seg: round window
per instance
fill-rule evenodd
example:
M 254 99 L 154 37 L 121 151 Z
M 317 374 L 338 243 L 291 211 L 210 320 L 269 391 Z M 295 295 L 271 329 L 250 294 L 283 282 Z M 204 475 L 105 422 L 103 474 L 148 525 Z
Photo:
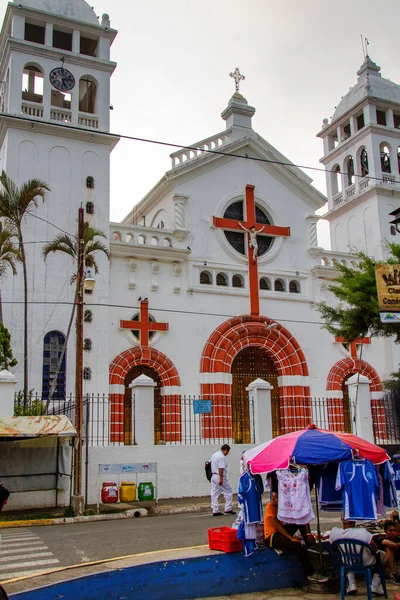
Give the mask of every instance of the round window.
M 224 234 L 229 244 L 242 255 L 246 255 L 246 240 L 247 232 L 224 230 Z M 231 219 L 242 222 L 244 222 L 244 201 L 242 200 L 233 203 L 227 208 L 223 216 L 224 218 Z M 260 256 L 264 255 L 272 246 L 274 239 L 275 238 L 264 235 L 257 235 L 258 252 L 257 255 Z M 271 225 L 271 221 L 265 210 L 256 205 L 255 209 L 257 225 L 256 226 L 256 230 L 261 229 L 262 225 Z

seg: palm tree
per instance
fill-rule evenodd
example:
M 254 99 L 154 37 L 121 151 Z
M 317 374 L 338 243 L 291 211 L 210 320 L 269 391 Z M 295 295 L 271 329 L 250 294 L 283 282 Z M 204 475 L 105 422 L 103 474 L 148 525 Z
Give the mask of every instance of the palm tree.
M 6 223 L 15 231 L 15 235 L 18 240 L 19 248 L 23 270 L 24 296 L 24 387 L 23 391 L 24 395 L 24 407 L 26 407 L 28 400 L 28 392 L 29 388 L 28 381 L 28 295 L 27 268 L 27 264 L 23 238 L 22 225 L 25 217 L 33 211 L 38 205 L 37 197 L 41 197 L 44 201 L 46 191 L 51 190 L 46 183 L 38 179 L 32 179 L 18 187 L 13 180 L 8 177 L 3 170 L 0 179 L 0 183 L 3 187 L 0 191 L 0 217 L 4 218 Z
M 10 229 L 8 229 L 0 220 L 0 280 L 6 272 L 8 268 L 11 268 L 13 275 L 17 275 L 16 262 L 21 260 L 21 255 L 19 249 L 14 244 L 12 239 L 16 234 Z M 3 319 L 1 295 L 1 285 L 0 287 L 0 324 L 3 324 Z
M 84 246 L 84 262 L 86 267 L 93 268 L 96 274 L 98 273 L 98 266 L 96 260 L 96 252 L 103 252 L 109 259 L 109 250 L 101 241 L 94 238 L 98 237 L 107 238 L 106 234 L 100 230 L 92 227 L 86 222 L 84 225 L 84 232 L 83 236 Z M 60 234 L 52 241 L 46 244 L 43 249 L 44 261 L 50 253 L 62 252 L 70 257 L 76 264 L 76 273 L 73 274 L 70 281 L 71 284 L 77 282 L 78 262 L 78 236 L 72 237 L 66 234 Z M 49 395 L 46 405 L 46 412 L 54 394 L 57 384 L 58 377 L 66 350 L 69 337 L 75 314 L 79 291 L 77 286 L 76 286 L 73 306 L 67 330 L 63 347 L 59 358 L 55 374 L 50 388 Z

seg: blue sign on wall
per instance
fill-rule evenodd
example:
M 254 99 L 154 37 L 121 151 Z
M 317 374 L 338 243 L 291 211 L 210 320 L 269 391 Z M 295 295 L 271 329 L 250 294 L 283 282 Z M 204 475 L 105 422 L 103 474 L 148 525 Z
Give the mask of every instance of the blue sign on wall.
M 211 400 L 194 400 L 193 403 L 194 414 L 204 414 L 211 413 Z

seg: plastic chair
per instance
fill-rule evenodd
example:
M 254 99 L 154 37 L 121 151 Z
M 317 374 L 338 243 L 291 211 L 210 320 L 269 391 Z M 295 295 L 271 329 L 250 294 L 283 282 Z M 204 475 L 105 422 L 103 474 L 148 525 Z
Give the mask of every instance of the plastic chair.
M 372 593 L 371 589 L 372 579 L 372 574 L 375 570 L 380 576 L 385 598 L 388 598 L 385 580 L 384 570 L 381 562 L 379 552 L 376 554 L 372 547 L 368 543 L 352 539 L 342 538 L 335 541 L 332 545 L 333 548 L 338 550 L 340 554 L 342 564 L 340 573 L 341 593 L 341 600 L 344 600 L 346 592 L 346 573 L 350 572 L 363 574 L 366 581 L 368 600 L 372 600 Z M 374 564 L 368 566 L 364 566 L 363 555 L 365 549 L 375 556 L 375 560 Z

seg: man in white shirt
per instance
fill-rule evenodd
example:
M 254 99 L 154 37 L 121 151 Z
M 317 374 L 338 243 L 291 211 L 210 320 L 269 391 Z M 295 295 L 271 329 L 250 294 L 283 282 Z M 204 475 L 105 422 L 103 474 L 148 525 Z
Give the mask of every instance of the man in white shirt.
M 355 528 L 355 521 L 347 521 L 342 518 L 343 528 L 338 527 L 334 527 L 331 532 L 330 539 L 330 544 L 342 538 L 351 539 L 362 541 L 370 545 L 375 553 L 379 550 L 373 540 L 373 534 L 369 533 L 365 528 Z M 372 593 L 380 596 L 384 596 L 384 593 L 379 575 L 374 573 L 371 588 Z M 357 588 L 355 580 L 355 574 L 351 572 L 347 573 L 348 583 L 346 592 L 350 595 L 357 594 Z M 376 562 L 376 558 L 369 550 L 365 549 L 363 555 L 364 566 L 370 566 Z M 380 551 L 381 562 L 384 564 L 387 560 L 385 552 Z
M 221 450 L 213 454 L 211 458 L 211 468 L 212 472 L 211 485 L 211 504 L 213 516 L 221 516 L 222 514 L 219 509 L 219 497 L 221 493 L 224 495 L 225 501 L 225 507 L 224 514 L 236 514 L 236 512 L 232 510 L 232 504 L 233 490 L 228 480 L 227 469 L 227 462 L 226 457 L 230 451 L 230 447 L 228 444 L 224 444 L 221 448 Z

